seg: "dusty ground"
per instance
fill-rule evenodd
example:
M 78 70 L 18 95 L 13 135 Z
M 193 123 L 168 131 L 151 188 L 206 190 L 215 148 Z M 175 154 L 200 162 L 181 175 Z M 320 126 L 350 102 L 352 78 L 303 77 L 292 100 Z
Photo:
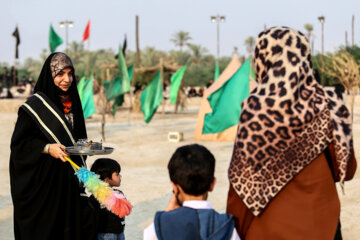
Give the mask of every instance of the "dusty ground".
M 170 187 L 166 165 L 170 157 L 178 146 L 197 142 L 193 138 L 197 118 L 198 104 L 190 104 L 184 112 L 176 115 L 172 114 L 173 108 L 168 107 L 163 115 L 159 112 L 149 124 L 144 123 L 140 114 L 129 115 L 127 111 L 119 111 L 115 118 L 108 118 L 106 126 L 106 141 L 104 145 L 114 147 L 115 151 L 109 156 L 119 161 L 122 167 L 122 189 L 134 206 L 132 214 L 126 218 L 126 239 L 142 239 L 142 230 L 151 222 L 155 212 L 164 209 L 170 196 Z M 12 226 L 12 204 L 10 194 L 8 165 L 10 152 L 9 145 L 16 118 L 16 106 L 20 105 L 21 101 L 0 100 L 0 154 L 0 240 L 14 240 Z M 343 238 L 347 240 L 355 240 L 360 238 L 360 190 L 360 175 L 358 170 L 354 180 L 345 184 L 345 195 L 339 192 L 342 205 L 341 219 Z M 209 199 L 217 210 L 224 212 L 228 186 L 227 170 L 233 147 L 233 142 L 199 142 L 209 148 L 217 159 L 216 170 L 217 184 L 214 191 L 210 194 Z M 99 118 L 97 115 L 94 119 L 87 120 L 87 126 L 89 138 L 97 141 L 101 139 Z M 360 159 L 360 119 L 356 114 L 354 129 L 354 143 L 357 158 Z M 184 133 L 184 141 L 179 143 L 168 142 L 167 137 L 169 131 L 179 131 Z M 94 161 L 96 157 L 89 157 L 89 166 Z M 356 108 L 356 113 L 360 113 Z

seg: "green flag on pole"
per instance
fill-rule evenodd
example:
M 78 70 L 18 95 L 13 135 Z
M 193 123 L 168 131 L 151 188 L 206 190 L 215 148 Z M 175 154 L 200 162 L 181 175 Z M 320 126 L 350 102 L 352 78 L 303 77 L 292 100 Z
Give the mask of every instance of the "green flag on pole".
M 119 46 L 118 59 L 119 76 L 121 83 L 120 94 L 124 94 L 130 92 L 130 81 L 128 71 L 122 49 L 121 45 Z
M 172 74 L 171 80 L 170 95 L 170 100 L 171 104 L 175 104 L 176 102 L 177 97 L 179 89 L 181 85 L 182 80 L 187 67 L 187 64 L 186 64 L 175 72 L 173 76 Z
M 57 34 L 54 30 L 52 26 L 53 25 L 50 25 L 49 40 L 49 44 L 51 53 L 55 52 L 56 48 L 63 43 L 63 41 Z
M 81 100 L 84 116 L 85 119 L 89 117 L 95 113 L 96 112 L 95 107 L 93 96 L 93 76 L 91 75 L 89 79 L 85 81 L 83 88 L 82 98 Z
M 80 80 L 77 85 L 77 86 L 78 93 L 81 101 L 82 98 L 83 92 L 86 79 L 86 78 L 84 75 Z
M 218 133 L 234 125 L 238 124 L 239 119 L 241 111 L 241 103 L 249 94 L 249 85 L 250 63 L 250 59 L 248 59 L 237 71 L 229 80 L 224 83 L 222 87 L 217 90 L 208 97 L 208 100 L 213 111 L 213 112 L 205 115 L 203 131 L 203 134 L 214 133 Z
M 132 64 L 127 68 L 129 81 L 131 83 L 132 78 L 133 74 L 134 64 Z
M 115 97 L 114 102 L 112 106 L 112 115 L 114 116 L 116 112 L 117 108 L 117 107 L 122 105 L 124 101 L 124 94 L 122 94 L 120 95 Z M 129 81 L 131 82 L 132 77 L 133 73 L 134 64 L 133 64 L 129 66 L 127 70 L 128 70 Z
M 215 67 L 214 78 L 214 82 L 218 79 L 220 75 L 220 71 L 217 59 L 215 62 Z
M 143 91 L 140 97 L 141 105 L 141 111 L 142 109 L 144 115 L 144 119 L 146 123 L 149 123 L 152 118 L 158 107 L 161 103 L 163 98 L 162 87 L 161 80 L 160 71 L 158 71 L 155 76 L 152 80 Z

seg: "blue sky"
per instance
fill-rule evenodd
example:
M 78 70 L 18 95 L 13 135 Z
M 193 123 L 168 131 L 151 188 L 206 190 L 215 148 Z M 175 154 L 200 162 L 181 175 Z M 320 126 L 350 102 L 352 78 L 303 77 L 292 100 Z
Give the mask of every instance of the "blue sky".
M 315 42 L 315 53 L 321 50 L 321 26 L 316 17 L 322 15 L 326 16 L 325 27 L 325 51 L 333 51 L 345 42 L 345 31 L 348 31 L 349 40 L 351 43 L 351 17 L 355 14 L 355 43 L 360 45 L 360 0 L 354 0 L 252 0 L 245 1 L 237 0 L 138 0 L 71 0 L 56 1 L 50 0 L 1 0 L 0 29 L 0 62 L 14 62 L 14 53 L 15 39 L 11 35 L 17 24 L 20 32 L 21 42 L 19 49 L 21 62 L 28 57 L 38 58 L 42 48 L 48 48 L 48 36 L 50 23 L 52 23 L 56 32 L 65 40 L 65 30 L 59 27 L 59 22 L 67 19 L 74 21 L 74 27 L 69 29 L 69 41 L 80 41 L 88 19 L 92 21 L 90 41 L 91 50 L 103 48 L 117 49 L 118 44 L 122 42 L 125 33 L 128 37 L 128 48 L 135 51 L 135 14 L 140 16 L 140 48 L 152 46 L 160 50 L 167 50 L 175 48 L 173 43 L 169 41 L 173 33 L 182 30 L 189 32 L 192 38 L 191 43 L 199 44 L 207 48 L 212 54 L 216 55 L 216 25 L 210 22 L 210 16 L 218 14 L 226 16 L 226 22 L 220 25 L 220 56 L 231 56 L 235 45 L 240 54 L 246 54 L 244 42 L 248 36 L 256 36 L 265 26 L 269 27 L 279 25 L 291 27 L 305 32 L 303 25 L 310 22 L 314 26 Z M 63 51 L 66 45 L 61 45 L 57 50 Z

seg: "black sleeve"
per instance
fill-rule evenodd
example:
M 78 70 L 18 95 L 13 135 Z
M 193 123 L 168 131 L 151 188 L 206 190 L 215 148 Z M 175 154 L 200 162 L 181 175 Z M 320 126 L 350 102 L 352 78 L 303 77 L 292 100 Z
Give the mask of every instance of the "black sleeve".
M 41 157 L 43 149 L 47 143 L 46 139 L 40 131 L 33 120 L 25 111 L 20 108 L 18 113 L 18 117 L 13 134 L 11 139 L 11 143 L 10 147 L 11 151 L 11 157 L 13 160 L 13 165 L 15 169 L 19 170 L 31 168 L 39 164 L 39 161 L 44 160 Z

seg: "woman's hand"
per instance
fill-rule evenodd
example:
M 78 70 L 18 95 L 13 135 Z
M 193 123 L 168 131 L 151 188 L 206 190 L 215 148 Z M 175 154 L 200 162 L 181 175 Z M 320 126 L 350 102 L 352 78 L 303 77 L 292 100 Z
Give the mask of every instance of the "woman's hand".
M 66 156 L 67 158 L 69 155 L 65 150 L 65 146 L 61 144 L 49 144 L 49 154 L 54 158 L 59 159 L 64 162 L 68 162 L 67 161 L 64 157 Z

